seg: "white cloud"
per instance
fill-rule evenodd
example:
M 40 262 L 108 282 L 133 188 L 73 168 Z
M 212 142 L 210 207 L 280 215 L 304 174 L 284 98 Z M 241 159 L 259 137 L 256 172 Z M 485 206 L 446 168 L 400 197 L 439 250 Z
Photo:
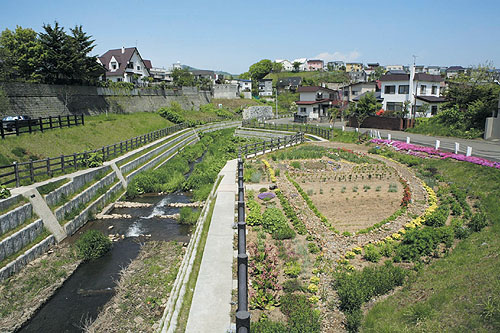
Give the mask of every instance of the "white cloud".
M 338 61 L 351 62 L 356 60 L 362 55 L 357 51 L 352 51 L 346 54 L 337 51 L 333 53 L 323 52 L 315 56 L 315 58 L 324 60 L 325 62 L 332 61 Z

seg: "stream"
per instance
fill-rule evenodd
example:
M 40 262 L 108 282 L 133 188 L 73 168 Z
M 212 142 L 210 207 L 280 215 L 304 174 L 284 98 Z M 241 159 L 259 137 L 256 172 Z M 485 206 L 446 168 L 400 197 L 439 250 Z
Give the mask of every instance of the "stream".
M 116 208 L 111 211 L 112 214 L 129 214 L 132 218 L 126 218 L 88 221 L 78 232 L 63 241 L 69 244 L 74 243 L 85 231 L 93 229 L 101 231 L 106 235 L 119 235 L 118 241 L 114 241 L 111 250 L 104 256 L 94 261 L 82 263 L 47 302 L 41 307 L 19 332 L 81 332 L 95 320 L 102 308 L 113 296 L 116 283 L 120 278 L 119 274 L 121 270 L 127 267 L 130 262 L 138 256 L 141 242 L 146 242 L 151 240 L 174 241 L 185 243 L 189 243 L 192 226 L 179 224 L 176 220 L 154 217 L 158 215 L 167 215 L 179 213 L 180 208 L 166 207 L 167 203 L 187 203 L 192 202 L 189 193 L 177 192 L 165 195 L 145 195 L 129 201 L 153 204 L 149 207 L 133 208 Z M 201 158 L 190 164 L 190 172 L 185 176 L 188 177 L 196 163 L 200 162 Z

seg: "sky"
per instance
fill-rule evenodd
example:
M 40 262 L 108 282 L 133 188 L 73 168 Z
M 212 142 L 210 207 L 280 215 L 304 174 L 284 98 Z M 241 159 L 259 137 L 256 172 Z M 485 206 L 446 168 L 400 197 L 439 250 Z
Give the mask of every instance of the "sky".
M 221 70 L 236 74 L 247 71 L 250 65 L 262 59 L 320 58 L 326 61 L 340 60 L 358 62 L 377 62 L 383 65 L 399 64 L 406 65 L 412 63 L 415 54 L 417 65 L 449 66 L 453 65 L 472 66 L 488 63 L 500 69 L 500 0 L 420 0 L 416 1 L 400 0 L 345 1 L 327 0 L 286 1 L 278 0 L 231 0 L 186 0 L 182 1 L 160 0 L 86 0 L 82 1 L 66 0 L 0 0 L 0 30 L 15 29 L 17 25 L 40 32 L 45 24 L 52 24 L 56 21 L 68 30 L 76 25 L 82 25 L 84 30 L 94 38 L 96 46 L 92 55 L 101 55 L 110 49 L 137 46 L 142 57 L 151 60 L 154 67 L 170 67 L 176 61 L 201 69 Z

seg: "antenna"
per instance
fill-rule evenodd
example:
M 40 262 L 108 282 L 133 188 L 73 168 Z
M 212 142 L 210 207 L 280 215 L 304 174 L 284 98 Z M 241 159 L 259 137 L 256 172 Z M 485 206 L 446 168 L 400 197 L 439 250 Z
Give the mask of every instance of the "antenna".
M 415 66 L 416 62 L 416 58 L 419 56 L 413 55 L 412 56 L 414 59 L 414 63 L 413 63 Z

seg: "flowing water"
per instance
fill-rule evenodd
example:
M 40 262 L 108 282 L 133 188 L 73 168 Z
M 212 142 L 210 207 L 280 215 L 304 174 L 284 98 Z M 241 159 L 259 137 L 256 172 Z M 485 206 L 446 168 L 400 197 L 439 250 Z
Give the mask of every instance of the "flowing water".
M 118 235 L 118 241 L 113 242 L 113 247 L 106 255 L 94 261 L 82 263 L 48 302 L 46 302 L 26 325 L 19 332 L 81 332 L 85 326 L 95 320 L 101 309 L 114 296 L 114 288 L 119 277 L 119 272 L 138 256 L 140 248 L 140 243 L 151 240 L 172 241 L 188 243 L 190 238 L 191 226 L 183 225 L 172 219 L 157 218 L 156 215 L 171 215 L 179 212 L 180 208 L 167 207 L 167 203 L 186 203 L 191 202 L 190 196 L 185 193 L 180 192 L 166 195 L 146 195 L 133 200 L 134 202 L 151 203 L 152 207 L 138 208 L 117 208 L 112 210 L 112 214 L 130 214 L 131 218 L 101 220 L 90 221 L 74 235 L 63 242 L 73 243 L 87 230 L 96 229 L 107 235 Z M 191 172 L 195 163 L 199 162 L 201 158 L 191 165 Z

